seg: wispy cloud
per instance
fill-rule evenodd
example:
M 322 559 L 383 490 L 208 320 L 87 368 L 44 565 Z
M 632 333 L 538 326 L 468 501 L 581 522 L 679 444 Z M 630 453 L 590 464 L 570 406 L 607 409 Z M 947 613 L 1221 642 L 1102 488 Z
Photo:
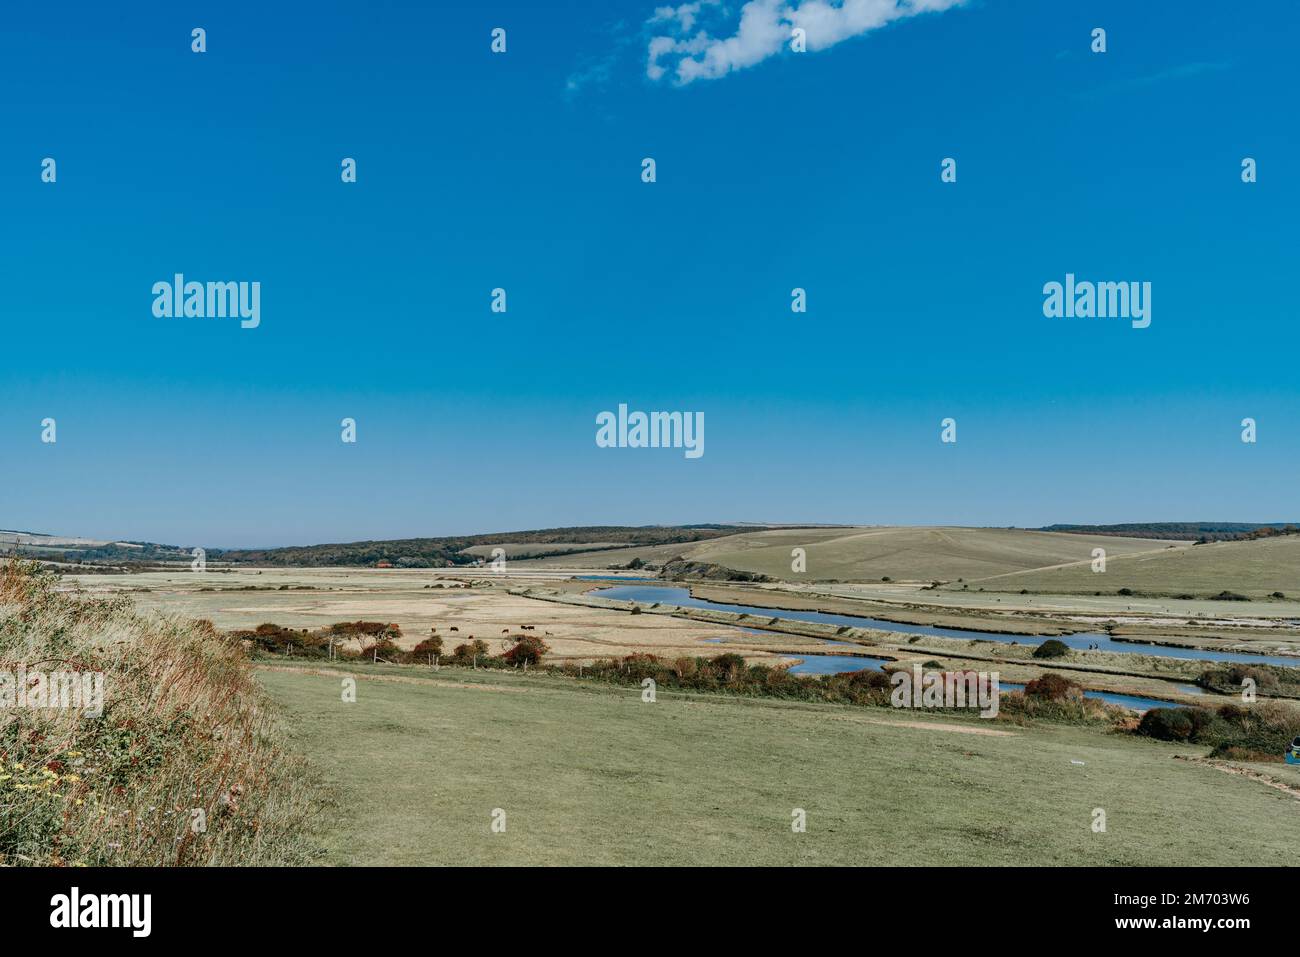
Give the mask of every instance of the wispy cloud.
M 603 86 L 608 82 L 617 62 L 617 57 L 614 53 L 600 58 L 586 60 L 567 77 L 565 88 L 566 96 L 571 98 L 589 86 Z
M 572 102 L 580 95 L 589 91 L 600 92 L 614 79 L 622 61 L 635 54 L 635 50 L 643 34 L 642 25 L 639 20 L 630 23 L 624 19 L 619 19 L 600 26 L 597 32 L 608 40 L 607 51 L 599 55 L 582 57 L 565 79 L 565 99 Z
M 1084 92 L 1078 95 L 1084 99 L 1089 99 L 1134 91 L 1170 82 L 1223 72 L 1231 69 L 1232 63 L 1226 62 L 1194 62 L 1169 67 L 1154 73 L 1125 78 Z
M 719 0 L 697 0 L 682 5 L 658 7 L 648 22 L 647 76 L 655 82 L 667 78 L 680 86 L 701 79 L 715 79 L 762 62 L 788 48 L 795 27 L 804 29 L 807 52 L 816 52 L 898 20 L 929 12 L 938 12 L 960 5 L 965 0 L 747 0 L 736 15 Z

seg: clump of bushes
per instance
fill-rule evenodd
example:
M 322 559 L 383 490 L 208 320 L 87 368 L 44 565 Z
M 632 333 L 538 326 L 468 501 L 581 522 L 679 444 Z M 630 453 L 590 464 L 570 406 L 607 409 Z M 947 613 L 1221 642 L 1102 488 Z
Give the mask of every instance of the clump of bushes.
M 304 629 L 300 630 L 286 628 L 270 623 L 264 623 L 251 630 L 234 631 L 230 633 L 230 639 L 248 641 L 255 652 L 302 657 L 326 657 L 328 653 L 328 645 L 325 639 Z
M 867 670 L 819 677 L 791 674 L 786 665 L 747 665 L 742 655 L 723 653 L 710 658 L 684 656 L 668 661 L 649 654 L 633 654 L 620 659 L 602 659 L 580 669 L 583 676 L 621 684 L 639 685 L 645 678 L 653 678 L 659 687 L 700 691 L 854 704 L 889 705 L 890 677 L 881 671 Z M 577 676 L 579 666 L 567 663 L 560 670 Z
M 1144 713 L 1137 729 L 1139 734 L 1167 741 L 1191 741 L 1195 735 L 1202 734 L 1213 721 L 1212 712 L 1202 708 L 1180 707 L 1151 709 Z
M 1208 708 L 1190 707 L 1153 709 L 1144 714 L 1137 728 L 1137 733 L 1160 740 L 1207 745 L 1212 746 L 1211 756 L 1220 757 L 1229 756 L 1261 761 L 1281 761 L 1291 740 L 1300 733 L 1300 715 L 1292 708 L 1276 702 L 1263 702 L 1247 707 L 1230 703 L 1213 710 Z
M 566 662 L 559 671 L 619 684 L 638 685 L 646 678 L 653 678 L 659 687 L 879 707 L 890 707 L 893 688 L 889 672 L 873 669 L 820 676 L 791 674 L 786 665 L 746 665 L 741 655 L 726 653 L 711 658 L 682 656 L 668 662 L 650 654 L 633 654 L 620 659 L 603 659 L 583 668 Z M 1006 692 L 1000 695 L 1000 718 L 1024 723 L 1033 718 L 1080 723 L 1115 724 L 1125 719 L 1128 713 L 1080 694 L 1057 699 Z M 979 710 L 973 701 L 967 713 Z
M 398 659 L 402 656 L 401 648 L 390 638 L 386 636 L 362 648 L 360 654 L 361 659 L 374 661 L 382 659 L 392 662 Z
M 488 646 L 486 642 L 480 639 L 473 639 L 472 641 L 458 645 L 453 649 L 451 662 L 455 664 L 470 664 L 476 657 L 480 659 L 488 658 Z
M 1101 724 L 1121 727 L 1132 721 L 1132 715 L 1126 710 L 1097 699 L 1085 697 L 1080 689 L 1067 691 L 1062 697 L 1053 697 L 1045 692 L 1057 690 L 1050 685 L 1039 688 L 1039 693 L 1029 694 L 1030 682 L 1026 687 L 1025 692 L 1005 691 L 1000 695 L 1000 719 L 1024 725 L 1030 719 L 1039 719 L 1078 724 Z
M 526 664 L 536 666 L 550 649 L 541 638 L 533 635 L 519 635 L 515 642 L 501 657 L 509 664 L 513 666 Z
M 248 641 L 255 654 L 313 658 L 328 658 L 332 654 L 349 659 L 381 657 L 396 657 L 402 655 L 395 641 L 402 636 L 400 626 L 395 623 L 357 621 L 336 623 L 315 631 L 287 628 L 271 623 L 264 623 L 251 630 L 236 630 L 228 633 L 227 637 L 233 640 Z
M 711 666 L 724 681 L 729 681 L 745 671 L 746 665 L 744 657 L 736 653 L 723 653 L 711 659 Z
M 1082 689 L 1080 685 L 1060 675 L 1053 673 L 1047 673 L 1027 683 L 1024 690 L 1025 695 L 1046 700 L 1059 701 L 1082 696 Z
M 1033 652 L 1033 657 L 1039 659 L 1051 659 L 1064 657 L 1068 655 L 1070 649 L 1065 643 L 1055 639 L 1048 639 L 1040 644 Z
M 414 663 L 421 664 L 430 662 L 436 656 L 442 655 L 443 641 L 441 636 L 434 634 L 422 640 L 412 649 L 403 656 L 403 660 L 407 663 Z
M 1256 665 L 1243 663 L 1209 668 L 1197 678 L 1197 684 L 1208 689 L 1229 694 L 1239 694 L 1247 680 L 1253 680 L 1257 691 L 1276 694 L 1280 691 L 1300 691 L 1300 669 L 1262 664 Z
M 385 637 L 396 638 L 401 636 L 401 630 L 399 624 L 359 620 L 354 622 L 341 622 L 328 626 L 325 630 L 325 634 L 339 640 L 375 638 Z

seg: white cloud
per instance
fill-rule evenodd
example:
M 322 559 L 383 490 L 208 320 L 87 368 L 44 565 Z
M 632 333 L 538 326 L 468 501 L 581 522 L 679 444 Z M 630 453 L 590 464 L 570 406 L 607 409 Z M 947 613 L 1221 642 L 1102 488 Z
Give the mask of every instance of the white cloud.
M 756 64 L 787 49 L 794 27 L 805 30 L 807 50 L 812 53 L 899 20 L 928 12 L 938 12 L 960 5 L 965 0 L 748 0 L 741 8 L 737 22 L 728 24 L 728 11 L 716 0 L 701 0 L 676 7 L 659 7 L 647 23 L 653 33 L 648 46 L 647 76 L 655 82 L 670 74 L 676 84 L 686 84 L 698 79 L 715 79 Z M 695 29 L 698 22 L 710 18 L 721 19 L 723 28 L 734 30 L 730 35 L 716 36 L 705 28 Z
M 648 23 L 659 23 L 676 21 L 679 30 L 684 33 L 690 33 L 702 7 L 707 6 L 717 6 L 722 0 L 697 0 L 697 2 L 685 3 L 677 7 L 666 6 L 657 8 Z

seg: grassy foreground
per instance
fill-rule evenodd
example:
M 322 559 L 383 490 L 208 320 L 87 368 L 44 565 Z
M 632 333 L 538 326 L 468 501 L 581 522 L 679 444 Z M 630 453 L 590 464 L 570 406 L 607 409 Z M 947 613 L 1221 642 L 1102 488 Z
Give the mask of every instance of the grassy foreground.
M 282 748 L 282 728 L 238 643 L 225 639 L 207 622 L 138 614 L 128 601 L 98 599 L 58 589 L 56 580 L 21 562 L 0 565 L 0 865 L 298 865 L 316 860 L 304 826 L 322 806 L 308 768 Z M 76 677 L 75 686 L 52 692 L 56 675 Z
M 640 689 L 602 686 L 557 676 L 449 669 L 416 677 L 403 668 L 291 669 L 268 665 L 257 676 L 289 714 L 293 743 L 330 779 L 340 800 L 318 835 L 337 864 L 973 864 L 1066 865 L 1293 864 L 1300 852 L 1300 803 L 1291 794 L 1174 757 L 1205 752 L 1075 727 L 992 728 L 976 719 L 659 691 L 657 703 L 642 703 Z M 356 676 L 356 702 L 343 702 L 342 675 Z M 807 833 L 791 831 L 792 810 L 806 810 Z M 1106 812 L 1106 833 L 1091 830 L 1095 807 Z M 492 832 L 495 809 L 506 811 L 506 832 Z

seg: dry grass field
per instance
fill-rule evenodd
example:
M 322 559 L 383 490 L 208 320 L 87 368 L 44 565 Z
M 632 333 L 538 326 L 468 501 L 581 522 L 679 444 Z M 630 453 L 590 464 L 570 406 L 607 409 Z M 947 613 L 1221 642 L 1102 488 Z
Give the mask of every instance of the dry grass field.
M 1190 543 L 1014 529 L 946 527 L 869 527 L 784 529 L 738 534 L 692 544 L 620 549 L 539 559 L 538 565 L 605 568 L 638 558 L 659 563 L 678 556 L 790 581 L 878 581 L 887 577 L 895 581 L 969 580 L 1089 560 L 1095 547 L 1104 547 L 1109 555 L 1150 554 L 1189 547 Z M 807 564 L 805 574 L 791 572 L 791 550 L 805 548 Z
M 543 602 L 507 593 L 506 586 L 534 579 L 489 579 L 420 570 L 328 569 L 274 569 L 195 573 L 184 570 L 123 576 L 67 576 L 92 594 L 129 594 L 140 608 L 208 620 L 223 630 L 248 629 L 263 623 L 311 629 L 342 621 L 375 620 L 400 624 L 403 634 L 401 646 L 412 647 L 436 626 L 448 650 L 472 637 L 487 641 L 494 654 L 505 631 L 517 633 L 521 624 L 534 624 L 555 658 L 620 656 L 642 651 L 667 656 L 717 654 L 719 641 L 733 643 L 743 638 L 745 653 L 756 660 L 776 657 L 774 650 L 816 650 L 816 641 L 776 636 L 747 636 L 735 628 L 656 615 L 632 616 L 623 611 Z
M 1122 587 L 1141 593 L 1168 596 L 1184 594 L 1207 597 L 1226 590 L 1262 600 L 1277 591 L 1293 599 L 1300 596 L 1300 534 L 1251 541 L 1219 542 L 1139 554 L 1127 554 L 1109 549 L 1105 574 L 1094 573 L 1087 563 L 1049 569 L 1039 569 L 977 582 L 988 590 L 1044 592 L 1058 594 L 1089 594 L 1100 590 L 1112 594 Z

